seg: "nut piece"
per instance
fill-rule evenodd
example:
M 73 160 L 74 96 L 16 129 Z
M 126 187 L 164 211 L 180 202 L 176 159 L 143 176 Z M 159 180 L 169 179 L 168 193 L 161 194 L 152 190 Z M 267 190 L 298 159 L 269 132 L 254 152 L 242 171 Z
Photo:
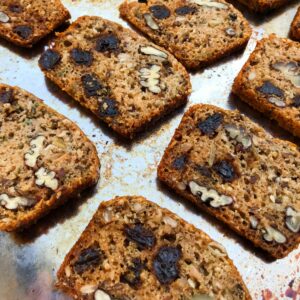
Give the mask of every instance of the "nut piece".
M 103 291 L 102 290 L 98 290 L 95 292 L 94 299 L 95 300 L 111 300 L 110 296 Z
M 256 217 L 252 216 L 251 215 L 249 219 L 250 221 L 250 225 L 252 229 L 256 229 L 258 225 L 258 221 Z
M 211 7 L 213 8 L 224 9 L 228 9 L 228 6 L 226 4 L 214 1 L 204 0 L 192 0 L 192 2 L 197 4 L 201 6 Z
M 236 125 L 232 124 L 226 124 L 224 127 L 227 133 L 229 134 L 230 138 L 235 140 L 239 143 L 242 144 L 243 148 L 245 149 L 249 148 L 252 144 L 251 136 L 247 134 L 246 133 L 244 129 L 245 128 L 238 128 Z
M 35 139 L 31 140 L 30 144 L 30 148 L 28 152 L 26 153 L 25 154 L 25 164 L 30 167 L 35 167 L 37 159 L 39 156 L 43 147 L 43 143 L 45 139 L 45 137 L 43 136 L 37 136 Z
M 287 62 L 289 63 L 282 62 L 278 62 L 274 64 L 271 67 L 278 71 L 282 72 L 286 79 L 290 80 L 296 87 L 300 87 L 300 66 L 298 63 L 294 62 Z
M 232 37 L 236 35 L 236 31 L 232 28 L 227 28 L 225 31 L 227 35 Z
M 300 230 L 300 212 L 299 212 L 295 210 L 291 207 L 287 207 L 286 212 L 286 225 L 290 231 L 295 232 L 293 233 L 298 233 Z
M 80 288 L 80 292 L 83 294 L 89 294 L 94 293 L 97 289 L 98 286 L 93 284 L 89 284 L 85 285 Z
M 7 23 L 10 19 L 8 15 L 3 12 L 0 11 L 0 22 L 3 23 Z
M 177 221 L 168 216 L 164 216 L 163 219 L 164 222 L 174 228 L 178 227 L 177 226 Z
M 214 300 L 214 298 L 209 296 L 210 295 L 202 294 L 197 294 L 193 296 L 192 296 L 191 300 Z
M 190 189 L 193 195 L 197 196 L 204 202 L 209 202 L 210 206 L 214 207 L 212 208 L 217 208 L 223 206 L 229 205 L 233 203 L 233 199 L 230 197 L 226 195 L 221 195 L 216 191 L 212 189 L 208 189 L 205 187 L 198 185 L 196 182 L 192 181 L 189 184 Z
M 140 47 L 140 52 L 147 55 L 151 55 L 160 57 L 164 59 L 166 59 L 168 57 L 167 53 L 166 53 L 151 46 L 146 46 L 144 47 Z
M 159 70 L 160 72 L 161 67 L 157 65 L 152 65 L 152 66 L 148 68 L 144 68 L 140 69 L 139 74 L 140 72 L 140 79 L 141 79 L 140 83 L 143 87 L 147 87 L 150 92 L 157 94 L 161 92 L 161 89 L 159 85 L 160 80 L 159 82 L 160 75 Z
M 56 175 L 54 171 L 50 171 L 43 167 L 41 167 L 35 174 L 37 178 L 35 182 L 37 185 L 41 186 L 43 185 L 53 190 L 56 190 L 58 187 L 58 181 L 55 177 L 55 175 Z
M 14 197 L 11 197 L 6 194 L 1 194 L 0 197 L 0 204 L 6 208 L 12 210 L 18 209 L 20 207 L 28 207 L 32 206 L 35 202 L 34 200 L 18 196 Z
M 267 242 L 271 242 L 274 241 L 281 244 L 286 242 L 286 238 L 282 233 L 270 226 L 269 226 L 262 230 L 263 232 L 263 237 Z
M 155 22 L 151 14 L 147 13 L 145 15 L 144 13 L 144 18 L 146 23 L 150 28 L 154 30 L 158 30 L 159 28 L 158 24 Z

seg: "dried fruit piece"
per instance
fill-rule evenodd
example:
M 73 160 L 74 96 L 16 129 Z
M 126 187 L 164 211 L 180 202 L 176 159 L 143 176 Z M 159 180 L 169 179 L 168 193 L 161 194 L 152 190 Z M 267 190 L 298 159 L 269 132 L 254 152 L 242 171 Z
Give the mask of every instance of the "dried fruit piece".
M 211 115 L 204 120 L 198 123 L 198 128 L 201 130 L 202 134 L 209 135 L 207 136 L 211 136 L 215 135 L 216 131 L 222 123 L 223 121 L 223 115 L 220 113 L 213 113 L 215 114 Z
M 130 286 L 134 288 L 138 287 L 141 283 L 141 279 L 140 276 L 145 266 L 139 258 L 134 258 L 132 262 L 132 265 L 128 267 L 128 269 L 125 273 L 121 274 L 120 281 L 129 284 Z
M 156 241 L 156 239 L 153 233 L 148 229 L 144 228 L 142 224 L 138 223 L 133 226 L 129 226 L 125 227 L 124 231 L 126 235 L 130 240 L 135 242 L 140 248 L 144 249 L 153 247 Z
M 139 74 L 140 72 L 140 83 L 143 87 L 147 87 L 149 91 L 156 94 L 161 92 L 161 89 L 159 85 L 160 81 L 160 71 L 161 67 L 157 65 L 151 65 L 151 66 L 147 68 L 145 67 L 141 69 L 140 68 Z
M 99 95 L 99 90 L 103 89 L 102 88 L 102 85 L 99 80 L 97 76 L 93 74 L 86 74 L 81 77 L 81 78 L 86 96 L 90 97 Z
M 8 103 L 12 103 L 13 101 L 13 94 L 12 90 L 3 90 L 1 91 L 0 92 L 0 103 L 4 104 Z
M 34 200 L 19 196 L 11 197 L 6 194 L 1 194 L 0 197 L 0 204 L 6 208 L 6 209 L 13 210 L 17 209 L 20 207 L 28 207 L 32 206 L 35 202 Z
M 23 39 L 27 39 L 32 35 L 33 31 L 33 30 L 30 26 L 24 25 L 18 25 L 13 28 L 13 32 L 20 36 Z
M 102 117 L 110 117 L 115 116 L 118 114 L 118 110 L 116 101 L 112 99 L 108 98 L 105 99 L 99 103 L 99 115 Z
M 230 162 L 226 160 L 221 160 L 213 165 L 213 169 L 217 172 L 219 176 L 221 176 L 224 181 L 227 182 L 232 182 L 237 176 L 234 167 L 231 162 Z
M 205 166 L 199 165 L 197 165 L 195 169 L 203 176 L 206 177 L 211 177 L 212 174 L 211 169 Z
M 192 2 L 197 4 L 201 6 L 204 6 L 212 8 L 223 9 L 228 9 L 228 6 L 226 4 L 214 1 L 204 0 L 192 0 Z
M 44 144 L 45 137 L 40 135 L 41 136 L 38 136 L 32 140 L 31 140 L 30 144 L 30 148 L 28 152 L 26 153 L 25 154 L 25 164 L 30 167 L 35 167 L 37 159 L 40 155 L 41 151 L 43 147 L 43 142 Z
M 75 272 L 81 274 L 92 266 L 96 266 L 101 262 L 102 258 L 102 253 L 98 246 L 92 246 L 81 251 L 81 252 L 77 260 L 74 264 L 74 268 Z
M 298 233 L 300 230 L 300 212 L 297 211 L 291 207 L 287 207 L 286 212 L 286 225 L 290 231 L 295 232 L 293 233 Z
M 172 166 L 176 169 L 179 170 L 183 169 L 186 163 L 186 157 L 187 156 L 184 155 L 180 156 L 176 158 L 175 159 L 173 162 Z
M 284 76 L 293 83 L 296 87 L 300 87 L 300 64 L 296 62 L 278 62 L 274 64 L 272 64 L 272 68 L 283 73 Z
M 1 11 L 0 12 L 0 21 L 1 23 L 5 23 L 9 22 L 10 19 L 8 15 Z
M 284 97 L 284 92 L 279 88 L 274 85 L 269 81 L 265 81 L 262 86 L 257 88 L 258 91 L 266 95 L 274 95 L 280 98 Z
M 269 226 L 262 230 L 263 234 L 263 238 L 268 242 L 270 242 L 274 241 L 278 243 L 284 243 L 286 242 L 286 238 L 282 233 L 270 226 Z
M 96 44 L 96 49 L 98 52 L 102 52 L 113 51 L 117 50 L 119 47 L 120 42 L 118 38 L 113 34 L 108 34 L 97 39 Z
M 41 186 L 43 185 L 53 190 L 56 190 L 58 187 L 58 181 L 55 177 L 56 175 L 54 171 L 50 171 L 43 167 L 41 167 L 35 174 L 36 178 L 37 178 L 35 182 L 37 185 Z
M 9 9 L 11 12 L 18 13 L 22 12 L 23 9 L 22 9 L 21 5 L 15 4 L 11 4 L 10 6 L 9 4 Z
M 71 56 L 72 58 L 77 64 L 82 65 L 90 66 L 92 63 L 93 57 L 91 52 L 90 51 L 86 51 L 76 48 L 71 50 Z
M 171 247 L 165 246 L 160 248 L 154 259 L 153 264 L 153 268 L 156 276 L 160 283 L 165 284 L 169 284 L 175 280 L 179 277 L 179 271 L 178 262 L 181 257 L 181 250 L 177 247 Z
M 44 70 L 48 70 L 53 69 L 53 68 L 61 59 L 61 55 L 55 51 L 51 49 L 47 49 L 41 56 L 39 60 L 39 64 L 42 69 Z
M 300 107 L 300 95 L 296 95 L 293 99 L 293 101 L 292 105 L 295 107 Z
M 151 46 L 146 46 L 144 47 L 140 47 L 140 52 L 147 55 L 151 55 L 163 58 L 164 59 L 168 58 L 168 54 L 162 51 Z
M 158 30 L 159 28 L 158 24 L 155 22 L 151 14 L 147 13 L 145 15 L 144 13 L 144 18 L 146 23 L 150 28 L 154 30 Z
M 153 16 L 157 19 L 165 19 L 169 17 L 170 16 L 170 12 L 168 8 L 166 6 L 162 5 L 153 5 L 155 6 L 150 6 L 149 9 Z
M 193 14 L 197 12 L 197 9 L 195 7 L 187 6 L 180 6 L 182 7 L 178 7 L 175 11 L 176 14 L 182 16 L 189 14 Z
M 252 144 L 252 140 L 250 135 L 246 133 L 244 128 L 238 128 L 236 125 L 232 124 L 226 124 L 224 127 L 226 132 L 228 133 L 230 138 L 237 141 L 239 143 L 243 146 L 243 149 L 248 149 Z

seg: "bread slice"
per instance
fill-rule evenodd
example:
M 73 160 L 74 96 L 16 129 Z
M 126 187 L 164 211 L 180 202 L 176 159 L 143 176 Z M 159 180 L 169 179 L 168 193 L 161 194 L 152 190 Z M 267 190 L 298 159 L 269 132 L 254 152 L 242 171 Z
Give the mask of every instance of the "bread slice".
M 291 25 L 291 31 L 290 29 L 291 37 L 294 39 L 298 41 L 300 41 L 300 7 L 298 7 L 298 9 Z
M 244 47 L 247 43 L 251 35 L 251 29 L 247 21 L 238 10 L 224 0 L 182 0 L 158 2 L 154 0 L 147 1 L 126 1 L 120 7 L 120 12 L 121 16 L 150 38 L 156 43 L 174 54 L 180 62 L 190 69 L 197 69 L 208 65 Z
M 300 111 L 300 44 L 285 38 L 280 38 L 273 34 L 272 35 L 258 42 L 256 49 L 251 55 L 236 78 L 232 90 L 239 98 L 277 122 L 281 126 L 295 135 L 300 137 L 300 121 L 299 117 Z
M 0 165 L 0 230 L 11 231 L 30 225 L 49 211 L 61 204 L 67 199 L 78 194 L 82 190 L 95 184 L 99 177 L 99 161 L 95 147 L 75 124 L 47 106 L 39 99 L 33 95 L 17 87 L 0 84 L 0 154 L 1 158 Z
M 89 109 L 99 118 L 105 122 L 114 130 L 126 138 L 133 138 L 136 133 L 154 121 L 176 108 L 184 104 L 191 91 L 189 76 L 182 65 L 169 53 L 128 29 L 124 28 L 119 24 L 97 17 L 83 16 L 76 21 L 64 32 L 59 34 L 52 47 L 41 56 L 39 63 L 46 76 L 54 82 L 83 106 Z
M 222 299 L 231 300 L 251 299 L 250 295 L 237 270 L 227 255 L 226 250 L 218 243 L 212 240 L 205 234 L 166 209 L 164 209 L 140 196 L 124 196 L 102 203 L 79 239 L 67 255 L 57 274 L 58 278 L 57 287 L 76 299 L 110 300 L 115 299 L 171 299 L 218 300 Z
M 282 258 L 298 245 L 300 238 L 300 155 L 295 145 L 272 137 L 261 128 L 237 111 L 229 111 L 210 105 L 195 105 L 185 114 L 168 147 L 158 167 L 158 177 L 172 189 L 202 209 L 225 223 L 240 235 L 250 240 L 257 246 L 265 250 L 275 258 Z
M 68 11 L 62 4 L 60 0 L 24 0 L 20 1 L 10 0 L 1 1 L 0 6 L 0 37 L 1 37 L 17 45 L 25 47 L 31 47 L 39 40 L 54 30 L 60 25 L 70 18 L 70 15 Z
M 246 6 L 251 10 L 254 12 L 262 13 L 266 13 L 283 6 L 283 5 L 288 4 L 289 0 L 237 0 Z

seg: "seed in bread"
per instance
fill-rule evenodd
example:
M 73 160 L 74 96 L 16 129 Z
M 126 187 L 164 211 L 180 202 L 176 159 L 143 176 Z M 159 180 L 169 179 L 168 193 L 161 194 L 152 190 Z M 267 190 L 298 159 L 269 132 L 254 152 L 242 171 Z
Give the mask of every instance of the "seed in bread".
M 95 147 L 78 127 L 73 123 L 47 106 L 40 100 L 33 95 L 17 87 L 0 84 L 0 154 L 1 158 L 0 167 L 0 230 L 13 231 L 29 225 L 36 221 L 50 210 L 56 207 L 69 198 L 76 195 L 82 190 L 95 184 L 99 177 L 99 161 Z
M 120 7 L 120 12 L 121 16 L 145 34 L 157 44 L 163 47 L 172 53 L 183 64 L 190 69 L 194 69 L 206 66 L 244 47 L 250 38 L 251 33 L 251 29 L 248 23 L 241 13 L 230 4 L 222 0 L 183 0 L 158 2 L 153 0 L 143 2 L 141 1 L 126 1 Z
M 71 17 L 68 11 L 62 4 L 60 0 L 17 0 L 19 1 L 11 0 L 7 0 L 5 1 L 1 1 L 0 6 L 0 37 L 1 37 L 17 45 L 25 47 L 31 47 L 39 40 L 47 35 Z
M 64 32 L 59 34 L 52 47 L 41 56 L 39 63 L 46 76 L 53 81 L 83 106 L 89 109 L 99 118 L 105 122 L 114 130 L 125 137 L 131 138 L 149 124 L 186 102 L 187 98 L 191 91 L 191 87 L 188 74 L 182 65 L 169 53 L 128 29 L 124 28 L 116 23 L 97 17 L 83 16 L 76 21 Z
M 295 16 L 292 22 L 291 27 L 290 33 L 292 38 L 298 41 L 300 41 L 300 7 L 299 7 Z
M 206 234 L 187 223 L 176 215 L 141 197 L 135 196 L 116 197 L 110 201 L 102 203 L 82 235 L 67 255 L 58 272 L 58 278 L 57 287 L 76 299 L 92 299 L 96 300 L 129 299 L 143 300 L 154 299 L 168 299 L 219 300 L 223 299 L 242 300 L 251 299 L 246 287 L 233 263 L 228 257 L 224 248 L 218 243 L 210 239 Z
M 300 44 L 285 38 L 280 38 L 273 34 L 267 38 L 259 41 L 254 51 L 251 55 L 234 81 L 233 91 L 239 98 L 277 122 L 281 126 L 295 135 L 300 137 L 300 122 L 299 118 L 300 110 Z
M 158 177 L 172 189 L 199 207 L 222 221 L 238 233 L 251 241 L 257 246 L 265 250 L 275 258 L 280 258 L 286 255 L 298 245 L 300 238 L 300 155 L 295 145 L 278 139 L 273 138 L 260 127 L 243 115 L 236 111 L 228 111 L 209 105 L 195 105 L 185 114 L 168 147 L 158 167 Z

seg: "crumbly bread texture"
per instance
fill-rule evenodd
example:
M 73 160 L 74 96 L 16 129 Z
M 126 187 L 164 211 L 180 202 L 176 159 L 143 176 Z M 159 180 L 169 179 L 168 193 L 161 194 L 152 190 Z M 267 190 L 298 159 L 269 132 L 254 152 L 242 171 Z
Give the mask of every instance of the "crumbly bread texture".
M 70 18 L 70 15 L 68 11 L 59 0 L 8 0 L 0 2 L 0 37 L 20 46 L 26 47 L 30 47 L 39 40 L 50 33 L 60 25 Z
M 206 234 L 187 223 L 176 215 L 139 196 L 116 197 L 110 201 L 102 203 L 84 232 L 68 254 L 58 272 L 58 278 L 57 287 L 76 299 L 110 300 L 115 299 L 133 300 L 144 299 L 171 299 L 218 300 L 251 299 L 250 295 L 237 270 L 227 255 L 226 250 L 218 243 L 210 239 Z
M 171 54 L 128 29 L 124 28 L 119 24 L 97 17 L 83 16 L 75 22 L 64 32 L 59 34 L 52 47 L 41 56 L 39 63 L 46 76 L 53 81 L 82 105 L 90 110 L 99 118 L 105 122 L 114 130 L 125 137 L 131 138 L 149 124 L 174 109 L 185 103 L 191 91 L 191 87 L 188 74 L 184 68 Z
M 266 13 L 270 11 L 278 8 L 288 3 L 290 1 L 288 0 L 238 0 L 238 1 L 246 6 L 251 10 L 254 12 L 262 13 Z
M 202 209 L 224 222 L 235 231 L 253 242 L 256 246 L 260 247 L 276 258 L 282 258 L 298 245 L 300 238 L 300 155 L 295 145 L 272 137 L 261 128 L 237 111 L 228 111 L 209 105 L 195 105 L 185 114 L 179 127 L 176 131 L 158 167 L 158 177 L 175 191 Z
M 82 190 L 95 184 L 99 177 L 99 161 L 95 147 L 75 124 L 63 116 L 54 111 L 33 95 L 17 87 L 0 84 L 0 155 L 1 159 L 0 166 L 0 230 L 12 231 L 31 224 L 52 209 L 61 204 L 70 197 L 75 196 Z
M 120 7 L 120 12 L 121 16 L 150 38 L 156 43 L 172 53 L 189 69 L 196 69 L 210 64 L 244 47 L 248 41 L 251 35 L 251 29 L 247 21 L 238 10 L 224 0 L 185 0 L 167 1 L 159 2 L 155 0 L 149 0 L 147 1 L 126 1 Z
M 291 28 L 290 33 L 292 38 L 296 40 L 300 41 L 300 7 L 299 7 L 295 16 L 291 25 Z
M 300 44 L 285 38 L 280 38 L 275 35 L 269 37 L 259 41 L 255 50 L 250 56 L 248 60 L 234 81 L 233 91 L 241 99 L 259 111 L 265 114 L 270 118 L 276 120 L 281 126 L 295 135 L 300 137 Z

